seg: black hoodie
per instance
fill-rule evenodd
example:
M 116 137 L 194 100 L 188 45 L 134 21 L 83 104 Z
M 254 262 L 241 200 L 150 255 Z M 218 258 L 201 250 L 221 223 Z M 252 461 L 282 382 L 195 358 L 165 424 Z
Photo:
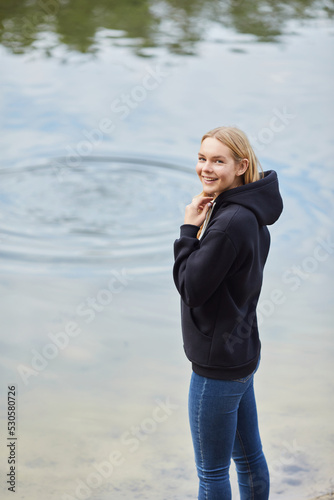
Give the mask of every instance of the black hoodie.
M 277 176 L 275 171 L 267 171 L 260 180 L 222 192 L 215 200 L 209 222 L 200 240 L 196 238 L 199 227 L 191 224 L 183 224 L 180 229 L 180 238 L 175 241 L 174 248 L 175 262 L 173 270 L 174 282 L 181 296 L 181 311 L 182 329 L 185 353 L 192 363 L 193 370 L 200 375 L 211 378 L 233 380 L 247 376 L 255 369 L 259 358 L 261 345 L 259 338 L 256 315 L 256 308 L 262 284 L 263 271 L 270 245 L 270 235 L 266 226 L 274 223 L 279 217 L 283 208 L 282 200 L 279 191 Z

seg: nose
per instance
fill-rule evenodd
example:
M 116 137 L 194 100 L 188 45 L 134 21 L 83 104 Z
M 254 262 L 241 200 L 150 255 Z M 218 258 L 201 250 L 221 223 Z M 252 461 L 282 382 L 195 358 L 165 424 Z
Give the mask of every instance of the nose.
M 212 172 L 212 168 L 211 164 L 209 160 L 206 160 L 202 167 L 202 172 Z

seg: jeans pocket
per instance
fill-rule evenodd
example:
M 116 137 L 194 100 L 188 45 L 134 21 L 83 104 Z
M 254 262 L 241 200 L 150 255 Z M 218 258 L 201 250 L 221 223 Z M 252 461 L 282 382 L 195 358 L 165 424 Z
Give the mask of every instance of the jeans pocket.
M 255 369 L 251 374 L 250 374 L 245 377 L 233 380 L 233 381 L 238 382 L 245 383 L 255 374 L 259 367 L 260 361 L 260 355 Z
M 232 380 L 235 382 L 245 383 L 253 376 L 254 372 L 252 372 L 252 373 L 242 378 Z

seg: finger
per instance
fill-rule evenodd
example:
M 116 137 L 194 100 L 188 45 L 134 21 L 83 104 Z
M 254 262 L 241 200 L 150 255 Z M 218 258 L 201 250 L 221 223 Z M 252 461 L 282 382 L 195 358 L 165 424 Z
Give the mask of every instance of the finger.
M 208 199 L 210 200 L 207 200 L 200 205 L 198 206 L 198 210 L 201 211 L 205 209 L 205 207 L 209 207 L 208 208 L 212 207 L 213 203 L 212 204 L 212 199 Z
M 198 197 L 194 197 L 193 199 L 193 202 L 201 203 L 209 201 L 213 199 L 213 196 L 202 196 Z
M 210 202 L 206 203 L 203 207 L 199 207 L 198 212 L 199 213 L 205 218 L 208 211 L 212 206 L 213 205 L 212 202 Z
M 213 200 L 213 197 L 202 197 L 198 199 L 194 199 L 193 202 L 195 206 L 203 208 L 207 203 Z

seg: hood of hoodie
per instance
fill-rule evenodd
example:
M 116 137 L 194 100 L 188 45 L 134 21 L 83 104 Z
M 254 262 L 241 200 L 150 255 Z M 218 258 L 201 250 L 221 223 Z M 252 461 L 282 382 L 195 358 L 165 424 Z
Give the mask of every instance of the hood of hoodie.
M 255 215 L 260 225 L 270 225 L 277 221 L 283 209 L 283 202 L 279 190 L 279 186 L 276 171 L 270 170 L 265 172 L 263 176 L 260 180 L 222 192 L 215 200 L 215 208 L 218 209 L 221 205 L 236 204 L 241 205 L 252 211 Z

